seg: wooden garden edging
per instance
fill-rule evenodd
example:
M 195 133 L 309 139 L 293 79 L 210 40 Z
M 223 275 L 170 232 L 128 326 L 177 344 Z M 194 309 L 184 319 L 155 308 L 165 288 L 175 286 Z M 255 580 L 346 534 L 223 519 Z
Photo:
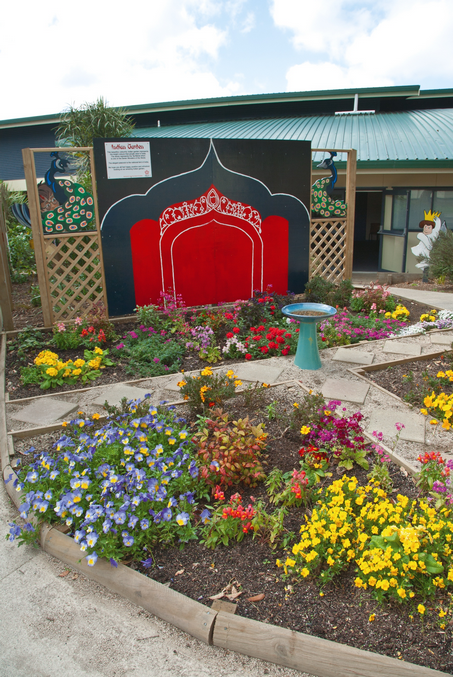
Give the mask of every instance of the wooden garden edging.
M 213 645 L 320 677 L 377 677 L 383 674 L 395 677 L 448 677 L 446 673 L 309 635 L 212 609 L 181 594 L 119 563 L 117 567 L 112 567 L 107 560 L 100 558 L 94 567 L 89 567 L 74 540 L 48 524 L 41 525 L 40 542 L 43 550 L 115 593 L 121 595 L 149 612 L 209 645 Z M 17 508 L 21 505 L 21 492 L 14 490 L 13 483 L 17 476 L 10 464 L 10 450 L 13 454 L 13 437 L 7 433 L 4 400 L 6 336 L 2 334 L 0 352 L 0 443 L 2 474 L 6 491 Z
M 73 539 L 48 525 L 42 525 L 41 530 L 41 547 L 50 555 L 57 558 L 113 592 L 119 594 L 148 611 L 209 645 L 213 645 L 321 677 L 377 677 L 383 674 L 395 677 L 447 677 L 446 673 L 334 642 L 223 612 L 218 612 L 175 591 L 121 564 L 114 568 L 104 559 L 99 559 L 94 567 L 88 567 Z M 15 491 L 11 485 L 17 476 L 9 465 L 4 471 L 4 478 L 9 480 L 5 488 L 17 508 L 20 504 L 20 493 Z

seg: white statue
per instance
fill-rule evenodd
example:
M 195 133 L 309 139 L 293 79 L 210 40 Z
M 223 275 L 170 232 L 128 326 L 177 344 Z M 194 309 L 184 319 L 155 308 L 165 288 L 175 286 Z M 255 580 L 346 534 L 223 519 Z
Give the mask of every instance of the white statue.
M 425 219 L 419 223 L 419 227 L 423 228 L 423 232 L 417 235 L 418 240 L 420 241 L 419 244 L 411 248 L 412 253 L 418 257 L 422 256 L 424 259 L 415 265 L 423 271 L 429 267 L 429 259 L 431 250 L 434 243 L 441 231 L 446 231 L 446 226 L 445 222 L 441 223 L 440 216 L 440 212 L 432 212 L 429 209 L 429 212 L 424 211 Z

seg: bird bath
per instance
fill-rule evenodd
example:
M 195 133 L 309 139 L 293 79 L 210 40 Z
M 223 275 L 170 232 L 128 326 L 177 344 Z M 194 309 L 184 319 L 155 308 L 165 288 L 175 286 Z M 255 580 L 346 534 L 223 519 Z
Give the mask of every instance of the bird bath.
M 286 306 L 282 308 L 282 313 L 286 316 L 298 322 L 300 326 L 298 344 L 294 362 L 300 369 L 311 370 L 318 370 L 322 365 L 318 349 L 316 324 L 332 317 L 337 313 L 336 309 L 326 304 L 312 303 L 294 303 Z

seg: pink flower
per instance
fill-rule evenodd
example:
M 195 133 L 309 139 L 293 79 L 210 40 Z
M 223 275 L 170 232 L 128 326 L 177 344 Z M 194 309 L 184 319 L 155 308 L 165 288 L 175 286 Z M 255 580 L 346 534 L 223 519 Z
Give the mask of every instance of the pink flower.
M 65 330 L 65 324 L 62 322 L 57 324 L 57 328 L 59 332 L 64 332 Z
M 77 316 L 74 322 L 76 326 L 80 326 L 82 323 L 82 318 L 78 317 Z

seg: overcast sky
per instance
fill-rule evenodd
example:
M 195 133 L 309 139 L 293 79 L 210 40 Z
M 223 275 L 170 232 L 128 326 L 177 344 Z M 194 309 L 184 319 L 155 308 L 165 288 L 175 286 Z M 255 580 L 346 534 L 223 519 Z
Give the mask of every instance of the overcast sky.
M 309 90 L 418 84 L 425 89 L 453 87 L 453 0 L 309 0 L 137 0 L 118 4 L 101 0 L 56 1 L 51 4 L 34 0 L 11 0 L 2 5 L 0 36 L 0 120 L 62 112 L 70 104 L 78 106 L 104 96 L 110 105 L 128 105 L 223 96 Z

